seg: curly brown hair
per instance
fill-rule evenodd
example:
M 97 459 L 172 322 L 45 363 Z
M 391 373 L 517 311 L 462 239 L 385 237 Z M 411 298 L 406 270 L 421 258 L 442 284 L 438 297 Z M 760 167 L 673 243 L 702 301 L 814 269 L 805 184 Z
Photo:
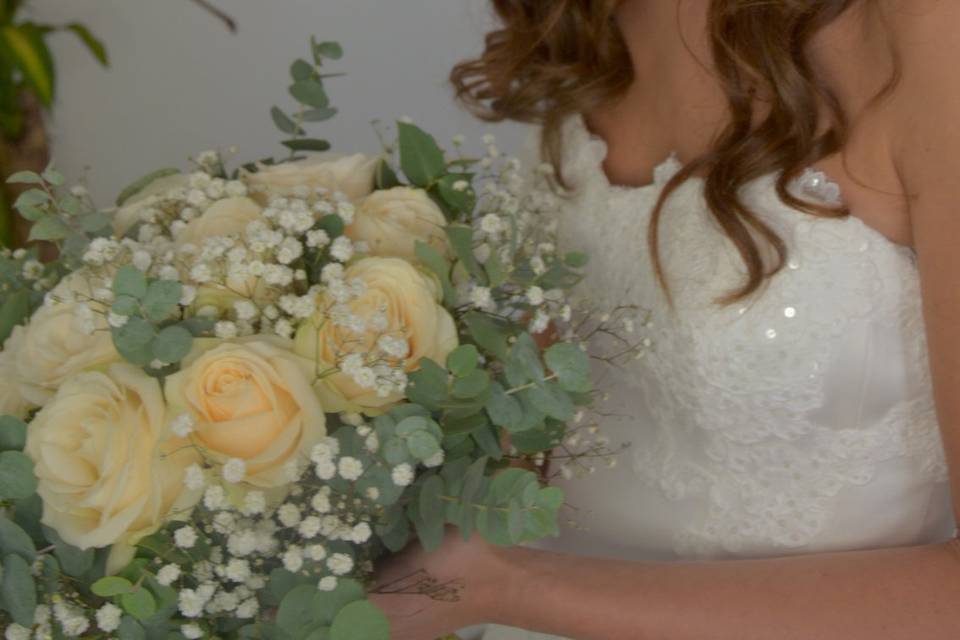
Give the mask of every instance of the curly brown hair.
M 833 218 L 850 215 L 845 207 L 830 207 L 796 198 L 788 188 L 789 182 L 815 161 L 841 150 L 850 126 L 837 98 L 811 67 L 806 48 L 815 34 L 850 8 L 858 0 L 710 0 L 708 25 L 714 69 L 727 98 L 730 120 L 707 153 L 689 162 L 667 183 L 651 216 L 648 243 L 657 278 L 670 296 L 658 249 L 658 229 L 664 202 L 678 186 L 695 174 L 703 173 L 705 199 L 715 220 L 738 251 L 748 272 L 744 284 L 716 301 L 724 305 L 748 297 L 785 264 L 788 250 L 783 240 L 742 201 L 739 188 L 762 175 L 778 174 L 776 189 L 783 202 L 809 214 Z M 491 0 L 502 26 L 487 35 L 485 50 L 479 58 L 459 63 L 450 74 L 458 99 L 480 117 L 489 121 L 513 120 L 543 124 L 543 154 L 554 163 L 562 179 L 560 125 L 570 115 L 589 111 L 621 97 L 633 81 L 633 68 L 626 44 L 614 19 L 619 0 Z M 773 248 L 776 257 L 771 266 L 765 262 L 762 249 L 754 234 Z M 894 76 L 874 99 L 879 100 L 897 82 Z M 757 119 L 757 96 L 763 96 L 764 116 Z M 821 127 L 825 112 L 828 126 Z

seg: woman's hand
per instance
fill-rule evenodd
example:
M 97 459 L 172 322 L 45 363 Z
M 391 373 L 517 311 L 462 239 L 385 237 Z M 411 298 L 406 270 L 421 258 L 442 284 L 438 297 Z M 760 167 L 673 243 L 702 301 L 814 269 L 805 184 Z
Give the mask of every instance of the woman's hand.
M 427 553 L 416 543 L 400 554 L 387 561 L 379 571 L 371 599 L 391 620 L 391 640 L 435 640 L 464 627 L 492 621 L 492 617 L 499 608 L 510 583 L 508 555 L 510 550 L 489 545 L 476 533 L 465 543 L 459 533 L 451 530 L 438 550 Z

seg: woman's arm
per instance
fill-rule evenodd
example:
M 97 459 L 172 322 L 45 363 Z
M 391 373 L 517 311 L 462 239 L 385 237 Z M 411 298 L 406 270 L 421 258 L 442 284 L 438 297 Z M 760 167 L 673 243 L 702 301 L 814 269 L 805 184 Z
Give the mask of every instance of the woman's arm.
M 499 611 L 490 612 L 494 622 L 584 640 L 943 640 L 960 637 L 960 542 L 949 542 L 941 545 L 772 559 L 679 564 L 652 564 L 567 556 L 520 548 L 502 551 L 508 571 L 503 584 L 513 585 L 499 599 Z

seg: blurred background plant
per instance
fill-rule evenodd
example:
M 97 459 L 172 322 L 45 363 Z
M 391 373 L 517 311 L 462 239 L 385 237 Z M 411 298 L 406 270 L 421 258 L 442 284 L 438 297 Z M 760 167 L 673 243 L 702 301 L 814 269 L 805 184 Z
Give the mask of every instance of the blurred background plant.
M 110 66 L 106 47 L 85 25 L 78 22 L 68 22 L 61 24 L 45 24 L 34 22 L 25 14 L 30 0 L 0 0 L 0 245 L 12 248 L 22 246 L 28 237 L 29 223 L 13 213 L 13 205 L 23 186 L 6 184 L 6 177 L 20 171 L 42 172 L 50 161 L 50 142 L 44 114 L 53 108 L 56 98 L 56 70 L 55 61 L 47 42 L 48 38 L 71 33 L 105 67 Z M 231 17 L 206 0 L 191 1 L 224 22 L 231 31 L 237 29 Z

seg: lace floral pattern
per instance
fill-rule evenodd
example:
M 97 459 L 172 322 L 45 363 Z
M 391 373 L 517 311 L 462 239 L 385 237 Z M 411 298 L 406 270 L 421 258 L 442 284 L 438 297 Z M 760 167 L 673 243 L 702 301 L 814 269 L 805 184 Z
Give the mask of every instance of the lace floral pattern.
M 917 274 L 912 250 L 892 243 L 857 218 L 822 219 L 786 207 L 776 195 L 773 177 L 760 178 L 744 188 L 744 197 L 785 240 L 790 250 L 789 264 L 746 302 L 724 307 L 711 303 L 741 281 L 745 271 L 735 250 L 708 213 L 697 177 L 683 184 L 669 199 L 661 220 L 661 255 L 674 298 L 675 310 L 670 310 L 655 280 L 645 248 L 649 215 L 663 185 L 680 166 L 674 157 L 657 167 L 653 184 L 637 188 L 611 187 L 601 168 L 607 149 L 576 117 L 565 126 L 565 174 L 575 191 L 560 220 L 564 243 L 591 253 L 591 271 L 583 287 L 599 305 L 627 302 L 651 311 L 653 348 L 646 358 L 625 364 L 617 374 L 622 393 L 642 397 L 652 419 L 636 428 L 656 430 L 647 445 L 631 454 L 635 475 L 673 501 L 694 501 L 703 507 L 676 528 L 672 542 L 675 553 L 684 557 L 796 553 L 818 538 L 836 517 L 846 491 L 872 483 L 880 472 L 899 478 L 900 485 L 919 492 L 947 478 L 931 390 Z M 801 197 L 839 203 L 839 189 L 823 174 L 809 169 L 791 188 Z

